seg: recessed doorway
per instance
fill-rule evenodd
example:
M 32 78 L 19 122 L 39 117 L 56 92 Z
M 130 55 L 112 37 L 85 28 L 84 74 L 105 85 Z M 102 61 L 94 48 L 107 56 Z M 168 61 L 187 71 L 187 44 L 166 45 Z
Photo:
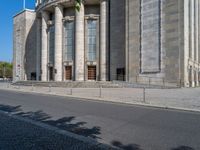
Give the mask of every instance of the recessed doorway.
M 96 66 L 88 66 L 88 80 L 96 80 Z
M 65 66 L 65 80 L 72 80 L 72 66 Z
M 54 79 L 54 68 L 53 67 L 49 67 L 49 81 L 53 81 Z

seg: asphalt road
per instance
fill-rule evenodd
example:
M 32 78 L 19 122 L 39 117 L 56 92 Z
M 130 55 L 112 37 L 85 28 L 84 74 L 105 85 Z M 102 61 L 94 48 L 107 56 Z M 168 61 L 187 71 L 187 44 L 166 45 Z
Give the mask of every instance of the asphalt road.
M 81 135 L 88 137 L 91 137 L 101 142 L 119 147 L 128 150 L 200 150 L 200 113 L 194 112 L 188 112 L 172 110 L 167 110 L 154 108 L 125 105 L 91 101 L 72 98 L 49 96 L 33 94 L 18 93 L 0 90 L 0 110 L 6 111 L 14 114 L 48 124 Z

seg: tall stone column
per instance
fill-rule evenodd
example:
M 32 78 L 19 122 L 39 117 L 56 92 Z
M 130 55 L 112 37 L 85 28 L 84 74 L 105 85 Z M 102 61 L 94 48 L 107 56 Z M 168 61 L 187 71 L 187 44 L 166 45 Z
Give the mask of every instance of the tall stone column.
M 107 42 L 108 38 L 108 33 L 107 35 L 108 27 L 108 4 L 107 0 L 101 0 L 100 3 L 100 79 L 101 81 L 105 81 L 109 78 L 107 77 L 108 75 L 108 71 L 107 73 L 108 65 L 108 60 L 107 62 L 108 54 L 108 45 L 107 47 L 108 40 Z
M 47 38 L 48 40 L 47 31 L 47 21 L 49 20 L 49 16 L 48 12 L 44 11 L 42 13 L 42 30 L 41 41 L 42 39 L 41 49 L 42 53 L 41 51 L 41 70 L 42 68 L 41 79 L 43 81 L 47 81 L 47 66 L 48 60 L 47 56 L 48 50 L 48 45 Z
M 195 37 L 196 35 L 195 39 L 196 43 L 195 41 L 196 53 L 196 61 L 198 64 L 199 60 L 199 46 L 198 48 L 199 42 L 199 0 L 195 0 Z
M 195 13 L 194 15 L 195 9 L 194 11 L 195 4 L 195 0 L 191 0 L 190 11 L 191 16 L 189 17 L 191 18 L 190 25 L 191 23 L 190 28 L 191 26 L 190 32 L 191 38 L 190 36 L 191 40 L 190 38 L 191 44 L 191 48 L 190 46 L 191 50 L 190 48 L 191 52 L 191 58 L 193 62 L 195 59 L 195 55 L 194 57 L 195 53 L 195 23 L 194 25 L 195 21 L 194 23 L 195 16 L 194 18 Z M 192 88 L 193 87 L 195 86 L 194 75 L 194 66 L 192 66 L 192 82 L 191 80 L 192 84 Z
M 56 71 L 55 76 L 55 81 L 62 81 L 62 27 L 63 11 L 63 7 L 59 5 L 56 5 L 55 8 L 55 54 L 54 58 L 55 62 L 55 67 Z
M 190 17 L 189 15 L 190 21 L 190 49 L 191 59 L 194 60 L 194 0 L 190 0 L 190 6 L 189 4 L 190 8 Z
M 199 80 L 198 82 L 199 76 L 199 74 L 198 70 L 194 73 L 196 73 L 196 77 L 195 81 L 196 83 L 196 87 L 200 86 L 199 85 Z
M 195 36 L 196 41 L 195 39 L 196 43 L 195 42 L 196 50 L 196 63 L 200 62 L 199 61 L 199 0 L 195 0 L 195 18 L 196 16 L 195 21 L 195 31 L 196 29 L 195 34 L 196 38 Z M 195 82 L 196 82 L 196 86 L 199 86 L 198 77 L 199 72 L 198 74 L 198 68 L 195 69 L 197 69 L 196 73 L 196 77 Z
M 37 18 L 37 28 L 36 26 L 37 30 L 36 33 L 37 31 L 37 43 L 36 47 L 37 45 L 36 60 L 36 80 L 39 81 L 41 72 L 40 73 L 41 67 L 40 69 L 41 57 L 41 41 L 40 43 L 41 39 L 40 36 L 41 38 L 41 30 L 40 32 L 41 24 L 41 18 Z
M 84 13 L 85 15 L 84 9 L 84 5 L 83 2 L 80 8 L 80 11 L 76 11 L 76 15 L 75 19 L 76 23 L 75 28 L 75 80 L 78 81 L 84 81 Z

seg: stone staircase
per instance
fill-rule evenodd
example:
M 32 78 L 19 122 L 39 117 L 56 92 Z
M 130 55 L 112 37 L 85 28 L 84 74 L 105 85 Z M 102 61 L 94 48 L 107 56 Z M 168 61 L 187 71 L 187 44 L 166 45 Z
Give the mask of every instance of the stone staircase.
M 169 83 L 164 85 L 160 84 L 156 84 L 152 83 L 153 84 L 137 83 L 133 82 L 117 81 L 112 81 L 112 83 L 116 84 L 120 87 L 129 88 L 141 88 L 156 89 L 166 89 L 181 88 L 176 84 L 171 84 Z
M 110 81 L 105 82 L 99 81 L 89 81 L 81 82 L 77 81 L 59 82 L 50 81 L 52 82 L 33 81 L 19 81 L 14 83 L 13 84 L 13 85 L 20 86 L 30 86 L 35 85 L 33 86 L 50 87 L 48 86 L 54 87 L 58 87 L 75 88 L 101 88 L 99 87 L 106 88 L 143 88 L 160 89 L 178 88 L 180 87 L 173 85 L 164 85 L 166 86 L 161 85 L 157 85 L 151 84 L 152 85 L 147 84 L 137 83 L 133 83 L 122 81 L 114 81 L 108 82 Z
M 51 82 L 33 81 L 19 81 L 14 83 L 13 84 L 13 85 L 20 86 L 32 86 L 32 85 L 36 86 L 49 87 L 49 86 L 54 87 L 58 87 L 75 88 L 101 88 L 99 87 L 106 88 L 119 88 L 122 86 L 119 86 L 119 85 L 112 82 L 104 82 L 96 81 L 92 82 L 94 81 L 88 82 L 90 81 L 84 82 L 73 81 L 65 82 L 55 82 L 51 81 Z

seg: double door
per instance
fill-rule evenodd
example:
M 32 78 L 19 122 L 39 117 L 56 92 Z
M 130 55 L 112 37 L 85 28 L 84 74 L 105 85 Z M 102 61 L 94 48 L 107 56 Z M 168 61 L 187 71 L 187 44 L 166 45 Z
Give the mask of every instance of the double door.
M 88 66 L 88 80 L 96 80 L 96 66 Z
M 65 66 L 65 80 L 72 80 L 72 66 Z

